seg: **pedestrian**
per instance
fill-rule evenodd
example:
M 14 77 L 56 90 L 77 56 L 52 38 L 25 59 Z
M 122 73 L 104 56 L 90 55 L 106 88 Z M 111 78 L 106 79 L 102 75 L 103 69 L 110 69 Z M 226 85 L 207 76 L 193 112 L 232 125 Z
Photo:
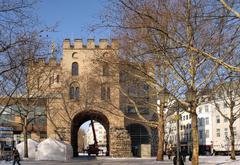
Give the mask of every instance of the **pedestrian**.
M 172 148 L 169 148 L 168 151 L 167 155 L 168 153 L 168 158 L 170 161 L 172 154 Z
M 190 151 L 189 156 L 189 161 L 193 160 L 192 159 L 192 151 Z
M 12 153 L 13 157 L 13 165 L 15 165 L 16 162 L 18 165 L 22 165 L 20 163 L 20 155 L 18 151 L 14 146 L 13 149 Z
M 183 159 L 181 154 L 179 152 L 179 165 L 184 165 Z M 175 153 L 175 155 L 173 159 L 173 164 L 176 165 L 177 165 L 177 153 Z
M 184 165 L 184 163 L 182 157 L 183 156 L 179 156 L 179 162 L 180 160 L 179 165 Z M 177 165 L 177 156 L 174 156 L 173 160 L 173 164 L 176 165 Z
M 181 154 L 183 158 L 183 162 L 187 162 L 186 161 L 187 152 L 186 149 L 182 149 L 184 150 L 181 152 Z

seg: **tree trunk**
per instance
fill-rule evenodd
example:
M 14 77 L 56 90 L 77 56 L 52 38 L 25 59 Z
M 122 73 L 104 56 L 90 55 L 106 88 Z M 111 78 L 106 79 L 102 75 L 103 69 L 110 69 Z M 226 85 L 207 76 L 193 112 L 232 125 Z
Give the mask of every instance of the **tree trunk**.
M 158 144 L 157 159 L 155 160 L 159 161 L 163 161 L 164 159 L 164 138 L 165 134 L 164 127 L 164 115 L 163 108 L 164 110 L 164 105 L 161 105 L 160 107 L 159 118 L 158 133 L 159 141 L 158 139 Z
M 197 126 L 198 121 L 196 112 L 196 108 L 191 115 L 192 117 L 192 141 L 193 145 L 192 160 L 192 165 L 198 165 L 199 163 L 199 144 L 198 129 L 198 124 Z
M 230 121 L 229 127 L 230 131 L 230 135 L 231 147 L 231 155 L 230 159 L 235 160 L 236 160 L 235 149 L 235 140 L 233 126 L 233 122 Z
M 28 149 L 27 134 L 27 120 L 25 117 L 24 122 L 23 130 L 24 140 L 24 157 L 27 158 L 28 158 Z

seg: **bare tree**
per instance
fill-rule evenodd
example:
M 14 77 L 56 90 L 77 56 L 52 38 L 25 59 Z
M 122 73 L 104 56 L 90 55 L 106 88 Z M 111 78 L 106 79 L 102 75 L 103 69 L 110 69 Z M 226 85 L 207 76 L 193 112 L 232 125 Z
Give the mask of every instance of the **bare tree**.
M 110 27 L 121 40 L 120 49 L 127 60 L 138 62 L 147 62 L 151 61 L 154 65 L 160 64 L 158 68 L 161 70 L 160 78 L 156 76 L 152 76 L 152 85 L 156 87 L 156 90 L 159 94 L 166 85 L 167 90 L 174 99 L 191 114 L 192 118 L 193 156 L 192 164 L 199 164 L 198 154 L 199 152 L 197 117 L 196 109 L 200 102 L 201 92 L 204 91 L 213 79 L 220 65 L 214 62 L 206 56 L 202 56 L 200 52 L 190 50 L 195 47 L 215 52 L 219 52 L 219 45 L 210 47 L 218 41 L 222 41 L 221 35 L 212 28 L 213 25 L 221 27 L 222 23 L 211 21 L 210 16 L 209 3 L 204 1 L 173 1 L 169 2 L 161 1 L 137 1 L 121 0 L 112 3 L 111 9 L 108 10 L 104 16 L 104 26 Z M 219 57 L 229 61 L 229 55 L 218 53 Z M 166 81 L 159 81 L 161 77 Z M 219 7 L 214 8 L 214 2 L 211 7 L 215 9 Z M 203 16 L 208 13 L 206 18 Z M 227 52 L 233 52 L 233 49 Z
M 45 93 L 48 88 L 46 81 L 48 82 L 53 73 L 50 66 L 46 70 L 46 59 L 37 59 L 39 66 L 33 69 L 33 64 L 36 63 L 36 59 L 38 55 L 43 54 L 47 57 L 48 51 L 46 47 L 47 42 L 41 38 L 36 34 L 33 33 L 31 37 L 31 42 L 23 44 L 19 47 L 12 48 L 7 52 L 14 58 L 10 61 L 13 63 L 19 63 L 17 67 L 13 68 L 1 75 L 1 77 L 5 77 L 5 78 L 2 84 L 6 83 L 6 86 L 1 86 L 3 90 L 6 90 L 3 94 L 8 96 L 11 104 L 6 105 L 11 105 L 12 109 L 13 115 L 20 118 L 19 124 L 22 125 L 22 130 L 24 137 L 24 157 L 28 157 L 28 149 L 27 138 L 29 129 L 29 125 L 33 124 L 34 122 L 46 117 L 45 110 L 39 110 L 39 107 L 44 107 L 46 97 L 46 93 Z M 12 95 L 7 95 L 9 91 Z
M 5 97 L 9 100 L 6 102 L 6 107 L 10 101 L 10 100 L 17 90 L 15 87 L 21 86 L 21 82 L 16 80 L 16 82 L 12 82 L 12 77 L 14 73 L 18 71 L 18 67 L 24 66 L 30 60 L 30 56 L 32 56 L 32 52 L 28 52 L 24 55 L 19 56 L 19 53 L 16 53 L 23 47 L 33 46 L 35 43 L 35 47 L 36 46 L 41 44 L 35 39 L 38 38 L 41 31 L 38 23 L 37 18 L 32 12 L 37 1 L 32 0 L 26 1 L 18 0 L 14 1 L 10 0 L 11 1 L 1 1 L 0 4 L 0 62 L 0 76 L 1 78 L 0 83 L 1 97 Z M 0 112 L 0 116 L 5 109 L 4 107 Z M 42 53 L 38 52 L 38 56 Z

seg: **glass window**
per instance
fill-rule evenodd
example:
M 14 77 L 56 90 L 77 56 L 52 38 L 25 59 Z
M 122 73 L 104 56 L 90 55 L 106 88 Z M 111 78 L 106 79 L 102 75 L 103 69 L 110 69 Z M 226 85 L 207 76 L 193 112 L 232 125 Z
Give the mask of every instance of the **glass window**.
M 216 136 L 219 137 L 220 137 L 220 129 L 217 129 L 216 132 Z
M 60 81 L 60 77 L 61 76 L 57 75 L 56 80 L 57 83 L 61 82 Z
M 74 99 L 74 87 L 70 87 L 69 95 L 70 99 Z
M 79 87 L 76 87 L 75 90 L 75 99 L 79 99 L 80 95 L 80 92 Z
M 237 134 L 236 127 L 233 127 L 234 135 L 235 137 Z
M 203 108 L 199 107 L 199 113 L 202 113 L 202 109 Z
M 110 100 L 110 96 L 111 92 L 110 94 L 110 88 L 107 84 L 103 84 L 101 87 L 101 99 L 104 100 Z
M 220 116 L 218 114 L 216 117 L 216 123 L 220 123 Z
M 186 115 L 186 120 L 188 120 L 188 115 Z
M 224 122 L 228 122 L 227 118 L 224 117 Z
M 209 130 L 206 130 L 205 133 L 206 138 L 209 138 Z
M 209 117 L 206 117 L 205 120 L 205 124 L 208 125 L 209 125 Z
M 80 97 L 80 89 L 78 83 L 73 83 L 70 85 L 69 92 L 69 97 L 70 99 L 74 99 L 78 100 Z
M 225 139 L 228 139 L 228 128 L 224 128 L 224 133 Z
M 205 105 L 205 112 L 209 112 L 209 108 L 208 105 Z
M 109 76 L 109 64 L 108 63 L 104 63 L 103 66 L 103 76 Z
M 72 65 L 72 76 L 77 76 L 78 74 L 78 63 L 77 62 L 73 62 Z
M 199 118 L 199 126 L 203 126 L 203 118 Z
M 203 131 L 201 129 L 199 132 L 199 138 L 202 139 L 203 139 Z

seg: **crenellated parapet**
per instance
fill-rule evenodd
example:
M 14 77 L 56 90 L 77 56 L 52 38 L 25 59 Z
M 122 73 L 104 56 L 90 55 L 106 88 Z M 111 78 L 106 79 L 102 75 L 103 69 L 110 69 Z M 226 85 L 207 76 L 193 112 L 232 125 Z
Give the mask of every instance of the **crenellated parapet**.
M 40 58 L 36 59 L 33 61 L 31 61 L 31 66 L 34 67 L 55 67 L 60 66 L 60 64 L 55 57 L 52 57 L 47 60 L 47 58 Z
M 109 40 L 105 39 L 100 39 L 98 44 L 96 44 L 94 39 L 88 39 L 86 44 L 84 44 L 82 39 L 75 39 L 73 45 L 70 40 L 71 39 L 65 39 L 63 42 L 63 49 L 118 49 L 119 45 L 118 41 L 116 39 L 112 39 L 110 43 Z

